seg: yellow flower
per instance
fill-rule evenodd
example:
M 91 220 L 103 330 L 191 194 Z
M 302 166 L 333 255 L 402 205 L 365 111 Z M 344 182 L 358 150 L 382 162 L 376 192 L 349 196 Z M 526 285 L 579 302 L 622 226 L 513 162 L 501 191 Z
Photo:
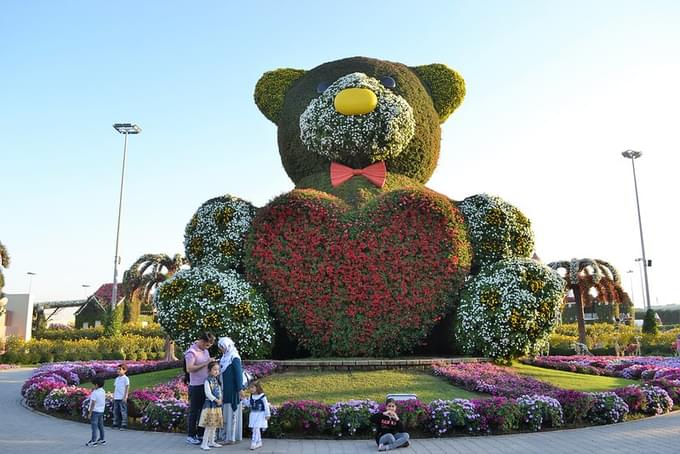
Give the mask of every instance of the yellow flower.
M 544 282 L 540 280 L 535 279 L 530 281 L 529 282 L 529 287 L 533 294 L 539 291 L 543 288 L 545 284 Z
M 236 251 L 236 249 L 234 245 L 231 241 L 227 240 L 221 242 L 218 247 L 220 252 L 225 255 L 228 256 L 233 256 Z
M 486 215 L 484 219 L 486 223 L 494 225 L 500 225 L 505 221 L 505 217 L 501 209 L 495 208 L 491 208 Z
M 203 285 L 203 296 L 210 299 L 214 301 L 223 298 L 223 292 L 220 286 L 212 282 L 208 282 Z
M 233 218 L 234 211 L 232 207 L 227 206 L 215 211 L 214 218 L 215 222 L 221 226 L 225 226 L 229 224 Z
M 254 312 L 251 303 L 247 300 L 243 300 L 235 306 L 232 310 L 232 315 L 235 320 L 242 321 L 250 318 L 254 316 Z
M 191 239 L 189 246 L 189 252 L 195 257 L 200 258 L 203 254 L 203 239 L 200 237 L 195 237 Z
M 495 309 L 500 303 L 500 296 L 496 290 L 483 290 L 480 298 L 480 302 L 491 309 Z
M 512 328 L 514 329 L 518 329 L 522 324 L 523 320 L 520 314 L 515 310 L 513 310 L 510 315 L 509 321 Z

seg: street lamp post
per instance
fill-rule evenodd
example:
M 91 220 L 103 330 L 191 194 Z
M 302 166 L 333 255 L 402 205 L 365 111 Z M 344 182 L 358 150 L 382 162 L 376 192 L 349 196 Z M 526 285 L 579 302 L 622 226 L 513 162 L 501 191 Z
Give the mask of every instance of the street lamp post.
M 31 293 L 33 276 L 37 275 L 37 273 L 29 271 L 25 274 L 29 275 L 29 285 L 28 289 L 29 299 Z
M 640 283 L 641 295 L 643 304 L 643 308 L 647 308 L 647 305 L 644 293 L 644 275 L 642 262 L 642 258 L 637 258 L 636 257 L 635 262 L 637 262 L 639 266 Z
M 127 152 L 128 135 L 133 134 L 139 134 L 141 131 L 141 127 L 133 123 L 117 123 L 112 126 L 119 132 L 124 135 L 124 145 L 122 167 L 120 188 L 118 212 L 115 247 L 114 268 L 113 285 L 111 297 L 111 311 L 115 310 L 118 296 L 117 293 L 117 280 L 118 266 L 120 259 L 118 254 L 119 248 L 119 242 L 122 207 L 124 184 L 125 168 Z
M 641 218 L 637 182 L 636 177 L 634 161 L 642 156 L 642 151 L 628 150 L 621 153 L 623 157 L 631 160 L 633 172 L 637 210 L 639 226 L 642 255 L 644 278 L 644 291 L 648 311 L 651 307 L 651 301 L 649 291 L 647 268 L 647 263 Z
M 634 270 L 631 269 L 626 272 L 630 277 L 630 283 L 631 295 L 631 299 L 634 299 L 634 291 L 633 278 Z

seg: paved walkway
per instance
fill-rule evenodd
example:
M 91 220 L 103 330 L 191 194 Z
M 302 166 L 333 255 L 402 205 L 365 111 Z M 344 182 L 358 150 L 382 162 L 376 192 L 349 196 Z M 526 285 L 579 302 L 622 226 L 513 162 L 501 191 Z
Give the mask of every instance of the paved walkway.
M 580 429 L 514 435 L 412 440 L 411 447 L 398 450 L 400 454 L 420 453 L 465 454 L 485 453 L 492 454 L 549 454 L 680 453 L 680 412 L 669 415 L 613 425 Z M 89 448 L 82 446 L 89 438 L 89 424 L 62 420 L 34 412 L 22 406 L 20 398 L 20 387 L 30 374 L 29 368 L 0 371 L 0 454 L 33 454 L 40 453 L 63 454 L 93 452 L 110 453 L 140 452 L 149 454 L 198 453 L 203 451 L 196 447 L 185 445 L 183 435 L 134 431 L 123 432 L 106 430 L 108 445 Z M 367 440 L 347 441 L 325 440 L 276 440 L 264 439 L 264 447 L 256 453 L 296 453 L 304 454 L 327 453 L 375 453 L 375 443 Z M 249 452 L 249 443 L 243 443 L 214 450 L 215 454 L 242 453 Z

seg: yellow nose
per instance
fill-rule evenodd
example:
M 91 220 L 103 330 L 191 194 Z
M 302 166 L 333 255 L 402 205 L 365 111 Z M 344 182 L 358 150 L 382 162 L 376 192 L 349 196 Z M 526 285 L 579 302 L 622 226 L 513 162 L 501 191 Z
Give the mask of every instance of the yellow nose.
M 377 107 L 377 98 L 375 94 L 372 90 L 364 88 L 348 88 L 339 92 L 334 99 L 334 106 L 337 112 L 344 115 L 360 115 L 372 112 Z

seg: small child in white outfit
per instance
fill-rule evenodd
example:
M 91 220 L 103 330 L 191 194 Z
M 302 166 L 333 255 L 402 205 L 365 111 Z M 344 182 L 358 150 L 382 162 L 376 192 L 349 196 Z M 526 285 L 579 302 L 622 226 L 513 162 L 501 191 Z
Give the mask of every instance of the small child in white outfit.
M 254 382 L 247 387 L 251 394 L 250 398 L 242 400 L 242 406 L 250 408 L 249 425 L 252 431 L 252 439 L 250 449 L 254 450 L 262 447 L 262 443 L 261 432 L 265 430 L 268 426 L 268 421 L 271 415 L 269 404 L 260 382 Z

